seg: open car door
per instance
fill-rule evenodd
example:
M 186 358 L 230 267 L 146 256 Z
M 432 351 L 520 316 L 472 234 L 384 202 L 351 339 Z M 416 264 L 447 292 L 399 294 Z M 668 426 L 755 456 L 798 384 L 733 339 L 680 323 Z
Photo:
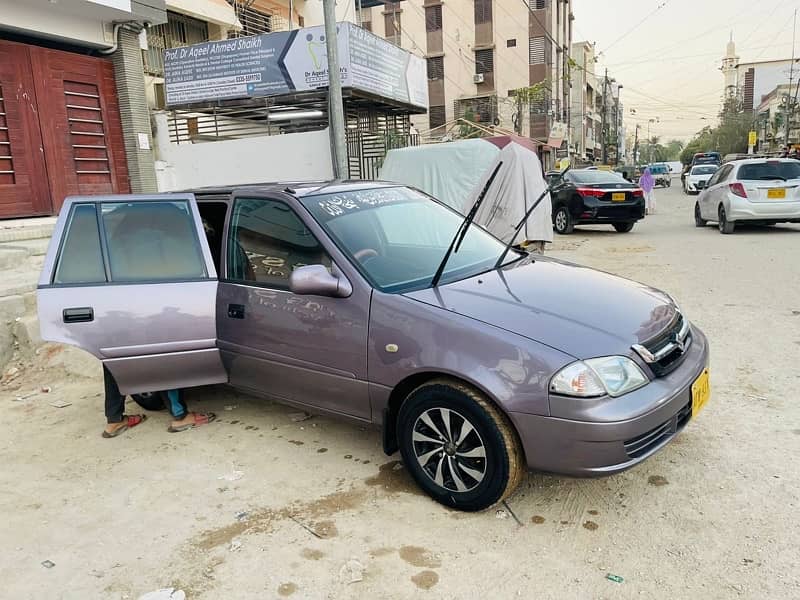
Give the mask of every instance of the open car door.
M 123 394 L 159 391 L 226 382 L 228 377 L 217 347 L 216 309 L 217 274 L 193 194 L 153 194 L 143 195 L 72 197 L 65 201 L 49 246 L 37 292 L 39 320 L 43 339 L 77 346 L 98 357 L 114 376 Z

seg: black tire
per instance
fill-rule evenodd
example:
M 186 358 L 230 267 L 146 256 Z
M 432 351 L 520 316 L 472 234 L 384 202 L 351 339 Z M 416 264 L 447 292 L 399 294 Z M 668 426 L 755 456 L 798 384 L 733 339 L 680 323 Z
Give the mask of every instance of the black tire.
M 519 484 L 525 472 L 524 456 L 519 439 L 508 418 L 482 394 L 460 382 L 442 377 L 426 383 L 412 391 L 403 403 L 398 416 L 398 441 L 405 466 L 420 487 L 437 502 L 452 508 L 465 511 L 481 511 L 507 498 Z M 464 430 L 464 421 L 474 428 L 459 440 Z M 459 449 L 466 452 L 484 455 L 468 457 L 458 453 Z M 448 418 L 450 429 L 449 435 L 444 424 L 444 413 Z M 480 479 L 471 475 L 470 472 L 480 475 Z M 428 427 L 428 421 L 437 427 Z
M 671 179 L 668 179 L 666 183 L 666 187 L 668 188 L 671 187 Z
M 720 205 L 718 209 L 718 227 L 721 234 L 732 234 L 735 229 L 735 222 L 728 221 L 725 209 L 723 205 Z
M 564 204 L 558 207 L 553 215 L 554 230 L 561 235 L 566 235 L 571 234 L 574 230 L 574 220 L 569 210 Z
M 635 222 L 618 222 L 613 224 L 615 230 L 620 233 L 628 233 L 633 229 Z
M 694 218 L 696 227 L 700 228 L 704 228 L 707 224 L 706 220 L 702 219 L 699 205 L 696 201 L 694 209 Z
M 147 392 L 149 393 L 137 394 L 133 394 L 131 397 L 139 406 L 148 411 L 158 411 L 165 410 L 166 406 L 164 400 L 162 392 Z

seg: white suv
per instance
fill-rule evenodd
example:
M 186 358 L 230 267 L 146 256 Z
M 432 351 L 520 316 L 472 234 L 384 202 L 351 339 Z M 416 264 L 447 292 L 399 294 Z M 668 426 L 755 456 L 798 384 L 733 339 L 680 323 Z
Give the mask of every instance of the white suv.
M 704 227 L 708 221 L 717 222 L 721 233 L 726 234 L 733 233 L 736 223 L 745 222 L 749 224 L 770 225 L 785 222 L 800 223 L 800 161 L 793 159 L 768 159 L 760 158 L 734 161 L 723 165 L 711 178 L 695 204 L 694 214 L 696 227 Z

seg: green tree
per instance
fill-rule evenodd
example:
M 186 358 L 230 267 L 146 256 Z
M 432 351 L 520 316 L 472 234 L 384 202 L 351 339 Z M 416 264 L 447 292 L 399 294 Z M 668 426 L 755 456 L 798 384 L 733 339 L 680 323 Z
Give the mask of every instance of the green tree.
M 673 139 L 669 141 L 665 144 L 665 154 L 666 152 L 665 161 L 679 161 L 681 153 L 684 147 L 684 143 L 682 141 Z
M 680 153 L 680 160 L 685 164 L 690 164 L 693 154 L 700 152 L 716 151 L 723 155 L 735 153 L 743 153 L 747 151 L 748 133 L 754 126 L 753 111 L 745 111 L 736 99 L 727 99 L 719 115 L 719 123 L 714 127 L 708 126 L 699 131 Z

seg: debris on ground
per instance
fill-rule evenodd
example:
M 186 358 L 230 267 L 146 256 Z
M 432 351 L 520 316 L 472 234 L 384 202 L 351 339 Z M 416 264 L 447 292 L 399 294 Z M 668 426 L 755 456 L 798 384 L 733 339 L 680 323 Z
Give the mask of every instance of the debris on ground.
M 499 519 L 508 519 L 510 515 L 509 514 L 506 510 L 502 509 L 498 509 L 496 512 L 496 518 Z
M 357 559 L 350 559 L 342 566 L 339 572 L 339 577 L 342 582 L 350 584 L 363 581 L 363 575 L 365 568 Z
M 624 579 L 623 577 L 613 574 L 610 573 L 606 574 L 606 579 L 618 583 L 623 583 Z
M 46 387 L 42 387 L 40 390 L 41 393 L 50 393 L 52 390 L 53 389 L 49 386 L 44 386 Z
M 300 422 L 305 421 L 310 419 L 314 416 L 306 412 L 297 412 L 289 414 L 289 418 L 290 418 L 292 422 Z
M 105 574 L 104 573 L 103 571 L 97 570 L 96 569 L 89 572 L 90 575 L 99 579 L 99 578 L 103 578 Z
M 72 403 L 67 401 L 61 400 L 55 400 L 51 402 L 50 401 L 50 406 L 57 408 L 64 408 L 72 405 Z
M 218 477 L 218 481 L 219 480 L 231 481 L 229 482 L 240 480 L 243 476 L 244 472 L 240 470 L 233 470 L 232 472 Z
M 242 545 L 242 541 L 237 538 L 234 538 L 231 542 L 229 547 L 229 551 L 231 552 L 235 552 L 241 549 Z
M 11 367 L 5 371 L 0 379 L 0 383 L 5 384 L 9 383 L 15 379 L 20 375 L 20 370 L 16 367 Z
M 44 567 L 49 569 L 54 567 L 55 565 L 55 563 L 49 560 L 46 560 L 41 563 Z
M 224 408 L 225 411 L 232 411 L 239 407 L 236 405 L 226 405 Z
M 143 594 L 137 600 L 186 600 L 186 596 L 183 590 L 176 590 L 173 588 L 164 588 Z
M 15 401 L 20 402 L 21 402 L 29 398 L 36 396 L 39 393 L 36 391 L 34 391 L 27 394 L 20 395 L 15 397 Z
M 240 511 L 235 514 L 235 516 L 236 520 L 241 522 L 247 520 L 250 514 L 246 511 Z

